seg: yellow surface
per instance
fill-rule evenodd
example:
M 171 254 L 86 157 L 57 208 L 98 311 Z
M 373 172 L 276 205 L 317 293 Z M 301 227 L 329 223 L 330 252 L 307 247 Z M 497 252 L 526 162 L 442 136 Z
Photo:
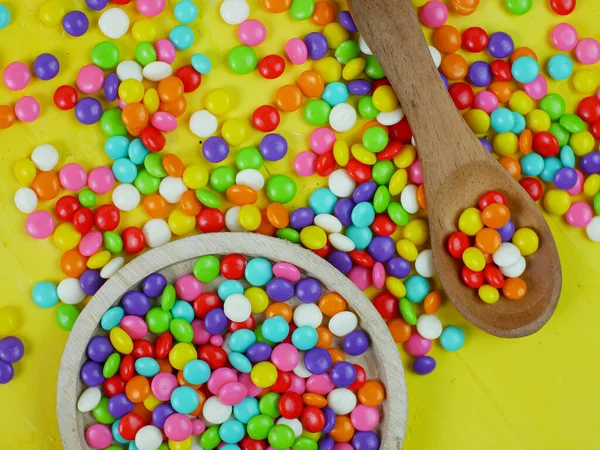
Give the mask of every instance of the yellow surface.
M 467 325 L 447 302 L 440 312 L 444 324 L 458 324 L 466 330 L 467 342 L 462 351 L 449 355 L 436 344 L 432 353 L 438 362 L 438 369 L 428 377 L 419 377 L 407 370 L 410 409 L 405 450 L 526 450 L 598 449 L 597 424 L 600 389 L 598 379 L 600 340 L 597 323 L 600 312 L 600 246 L 591 244 L 582 231 L 569 228 L 557 217 L 549 221 L 558 244 L 564 272 L 563 294 L 556 313 L 545 328 L 536 335 L 519 340 L 498 340 Z M 16 377 L 10 384 L 0 386 L 0 448 L 8 450 L 57 449 L 61 447 L 55 416 L 55 385 L 60 356 L 67 336 L 54 322 L 55 308 L 49 311 L 36 308 L 29 297 L 35 281 L 62 279 L 57 264 L 59 253 L 50 239 L 35 242 L 24 233 L 24 216 L 12 205 L 12 197 L 19 186 L 11 171 L 16 160 L 28 156 L 37 144 L 52 143 L 60 152 L 60 164 L 77 161 L 89 168 L 109 162 L 102 149 L 103 138 L 97 126 L 85 127 L 74 121 L 72 112 L 62 112 L 49 105 L 55 88 L 64 83 L 72 83 L 78 67 L 89 62 L 90 46 L 102 39 L 96 24 L 99 13 L 90 14 L 93 31 L 79 39 L 62 36 L 60 29 L 43 26 L 36 13 L 41 0 L 3 0 L 13 11 L 13 23 L 0 33 L 0 67 L 19 59 L 31 64 L 37 54 L 48 51 L 58 56 L 62 65 L 60 77 L 49 82 L 33 81 L 22 93 L 36 96 L 42 103 L 42 117 L 32 125 L 17 124 L 0 132 L 0 278 L 3 284 L 0 305 L 17 307 L 21 314 L 21 324 L 15 334 L 24 339 L 26 356 L 16 367 Z M 217 65 L 198 91 L 188 97 L 191 111 L 202 108 L 206 93 L 214 87 L 225 87 L 235 97 L 235 105 L 225 118 L 247 118 L 255 107 L 272 101 L 275 90 L 305 68 L 295 68 L 273 83 L 254 75 L 234 79 L 223 65 L 226 50 L 236 44 L 235 27 L 227 26 L 218 18 L 214 0 L 199 1 L 202 17 L 194 26 L 197 36 L 194 52 L 206 52 Z M 563 20 L 548 10 L 547 1 L 537 1 L 531 13 L 523 17 L 511 17 L 502 10 L 501 0 L 484 0 L 476 15 L 466 18 L 452 17 L 451 22 L 459 26 L 480 24 L 490 31 L 507 30 L 518 43 L 532 46 L 544 62 L 552 51 L 548 43 L 549 27 Z M 274 17 L 257 6 L 258 0 L 251 0 L 252 16 L 265 21 L 270 38 L 259 50 L 260 55 L 281 51 L 286 40 L 314 29 L 308 22 L 292 23 L 285 13 Z M 185 128 L 168 136 L 168 151 L 178 153 L 187 164 L 200 161 L 199 145 L 186 128 L 189 111 L 181 122 Z M 594 36 L 600 19 L 600 4 L 590 0 L 579 2 L 576 13 L 569 18 L 584 36 Z M 281 130 L 290 143 L 292 155 L 307 148 L 306 125 L 286 115 Z M 268 173 L 291 171 L 290 160 L 265 165 Z M 123 58 L 131 57 L 134 43 L 130 36 L 118 42 Z M 13 104 L 20 95 L 0 86 L 0 102 Z M 142 223 L 143 214 L 126 215 L 122 225 Z M 162 27 L 162 37 L 175 22 L 171 13 Z M 305 203 L 309 190 L 305 186 L 294 202 Z M 568 82 L 552 85 L 564 95 L 569 93 Z M 83 7 L 83 0 L 60 0 L 67 5 Z M 193 53 L 189 51 L 178 57 L 177 67 Z M 324 179 L 315 179 L 311 186 L 326 184 Z M 133 14 L 132 3 L 125 8 Z M 256 144 L 255 135 L 247 143 Z

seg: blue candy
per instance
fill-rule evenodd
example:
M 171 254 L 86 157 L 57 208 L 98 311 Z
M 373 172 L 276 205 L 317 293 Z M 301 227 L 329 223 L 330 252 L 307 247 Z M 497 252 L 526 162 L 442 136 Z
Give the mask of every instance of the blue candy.
M 199 397 L 196 391 L 192 387 L 188 386 L 180 386 L 175 389 L 172 393 L 170 399 L 171 405 L 173 409 L 177 412 L 181 414 L 190 414 L 198 407 L 199 403 Z
M 174 319 L 179 318 L 184 320 L 190 323 L 195 319 L 195 315 L 193 307 L 191 303 L 181 300 L 177 300 L 170 311 Z
M 509 110 L 505 108 L 496 108 L 492 113 L 490 117 L 491 121 L 491 125 L 494 130 L 498 133 L 505 133 L 511 131 L 515 125 L 515 119 L 513 113 Z
M 230 349 L 234 352 L 244 353 L 248 348 L 256 342 L 256 335 L 251 330 L 247 329 L 240 329 L 232 333 L 229 341 L 229 345 Z
M 564 80 L 570 77 L 573 71 L 573 63 L 571 59 L 566 55 L 562 54 L 558 54 L 551 57 L 549 61 L 547 66 L 548 72 L 553 79 L 560 80 Z
M 322 95 L 322 99 L 326 101 L 331 107 L 338 105 L 336 104 L 344 103 L 348 100 L 349 96 L 349 92 L 347 86 L 343 83 L 335 81 L 326 85 Z
M 246 397 L 244 400 L 233 407 L 233 413 L 235 418 L 243 424 L 247 424 L 251 418 L 260 415 L 259 404 L 258 399 L 251 397 Z
M 217 291 L 218 295 L 222 300 L 226 300 L 230 295 L 235 294 L 244 294 L 244 287 L 239 281 L 235 280 L 225 280 L 218 286 Z
M 136 372 L 140 375 L 147 377 L 152 377 L 158 374 L 160 370 L 159 364 L 155 359 L 148 357 L 143 357 L 136 360 L 134 364 Z
M 352 225 L 346 229 L 346 236 L 354 242 L 356 250 L 362 250 L 368 247 L 372 239 L 372 233 L 371 229 L 367 227 L 361 228 Z
M 211 369 L 205 361 L 201 360 L 192 360 L 185 364 L 183 371 L 183 376 L 186 381 L 191 384 L 196 385 L 202 384 L 208 381 L 211 373 Z
M 511 70 L 513 76 L 518 82 L 523 83 L 529 83 L 534 81 L 538 77 L 540 69 L 537 61 L 533 58 L 529 56 L 523 56 L 518 58 L 513 62 Z
M 130 141 L 126 138 L 122 136 L 111 136 L 105 143 L 104 148 L 105 152 L 111 159 L 116 160 L 122 158 L 126 158 L 128 155 L 128 150 L 130 146 Z
M 315 347 L 317 343 L 318 339 L 318 332 L 313 327 L 307 326 L 301 326 L 295 330 L 292 334 L 292 343 L 298 350 L 303 351 L 309 350 Z
M 247 263 L 245 270 L 245 275 L 246 281 L 250 284 L 254 286 L 263 286 L 267 284 L 271 279 L 273 275 L 271 263 L 267 260 L 263 258 L 254 258 Z
M 36 305 L 43 308 L 50 308 L 54 306 L 58 303 L 59 299 L 57 291 L 57 286 L 50 282 L 39 282 L 34 285 L 32 296 L 33 300 Z
M 174 11 L 175 18 L 181 23 L 186 24 L 193 22 L 197 18 L 198 14 L 198 9 L 196 5 L 192 1 L 188 0 L 182 0 L 175 6 Z
M 180 25 L 173 28 L 169 34 L 169 39 L 177 50 L 186 50 L 191 47 L 194 41 L 194 33 L 191 28 L 186 25 Z
M 528 176 L 539 176 L 544 169 L 544 158 L 540 155 L 536 153 L 532 152 L 522 157 L 520 161 L 521 168 L 523 173 Z
M 194 54 L 191 59 L 192 67 L 198 72 L 204 75 L 209 73 L 212 69 L 212 64 L 210 60 L 206 55 L 202 54 Z
M 273 316 L 265 320 L 262 325 L 262 333 L 264 338 L 272 342 L 281 342 L 286 339 L 286 338 L 289 333 L 289 325 L 282 316 Z
M 465 339 L 464 332 L 459 328 L 455 326 L 447 326 L 442 332 L 440 339 L 440 343 L 442 347 L 446 350 L 450 352 L 454 352 L 460 349 L 464 345 Z
M 405 283 L 406 293 L 406 297 L 410 302 L 415 303 L 419 303 L 423 302 L 425 298 L 430 291 L 430 285 L 429 281 L 425 278 L 419 275 L 412 275 L 407 279 Z
M 309 198 L 309 206 L 315 214 L 331 214 L 337 202 L 337 197 L 333 194 L 329 188 L 319 188 L 312 193 Z
M 135 179 L 137 175 L 137 166 L 128 158 L 124 157 L 118 159 L 113 163 L 112 170 L 114 176 L 119 182 L 124 183 L 132 183 Z

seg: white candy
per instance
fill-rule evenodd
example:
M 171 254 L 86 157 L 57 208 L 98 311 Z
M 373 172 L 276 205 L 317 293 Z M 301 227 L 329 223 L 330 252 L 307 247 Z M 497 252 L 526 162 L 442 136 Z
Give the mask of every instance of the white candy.
M 414 137 L 415 136 L 411 137 L 411 145 L 416 148 L 416 142 Z
M 357 113 L 355 109 L 350 105 L 346 103 L 340 103 L 333 107 L 330 113 L 329 119 L 329 123 L 332 129 L 338 132 L 345 132 L 351 130 L 357 122 Z
M 166 221 L 162 219 L 156 218 L 157 219 L 152 219 L 145 224 L 142 230 L 145 237 L 146 243 L 149 247 L 154 248 L 169 242 L 171 238 L 171 232 Z
M 282 417 L 277 420 L 276 424 L 279 425 L 286 425 L 290 427 L 294 432 L 296 438 L 300 437 L 302 433 L 303 429 L 301 422 L 297 419 L 287 419 L 284 417 Z
M 524 272 L 526 268 L 526 259 L 522 256 L 520 256 L 514 264 L 507 266 L 499 267 L 501 273 L 505 276 L 509 278 L 515 278 L 521 276 Z
M 140 194 L 138 190 L 133 185 L 129 184 L 120 184 L 113 190 L 112 197 L 113 204 L 121 211 L 131 211 L 139 205 L 140 201 Z
M 77 403 L 77 409 L 81 412 L 89 412 L 93 410 L 100 402 L 102 395 L 100 389 L 97 387 L 88 387 L 80 396 Z
M 336 336 L 341 337 L 345 336 L 357 328 L 358 322 L 357 316 L 353 313 L 349 311 L 343 311 L 334 315 L 330 320 L 328 326 L 329 330 Z
M 428 46 L 429 48 L 430 53 L 436 67 L 437 68 L 439 68 L 441 64 L 441 60 L 442 58 L 440 53 L 436 48 L 432 46 Z
M 49 171 L 53 169 L 57 164 L 59 159 L 57 150 L 52 145 L 48 144 L 44 144 L 35 148 L 32 153 L 31 158 L 34 163 L 39 170 L 44 171 Z
M 366 54 L 367 55 L 371 55 L 373 54 L 366 42 L 362 36 L 363 35 L 359 35 L 359 47 L 362 53 Z
M 377 122 L 385 126 L 391 126 L 396 124 L 400 122 L 404 117 L 404 113 L 401 107 L 399 107 L 390 112 L 380 112 L 376 118 Z
M 239 221 L 239 212 L 241 208 L 240 206 L 234 206 L 227 211 L 225 215 L 225 224 L 229 231 L 234 232 L 241 232 L 246 231 L 241 225 Z
M 251 304 L 249 300 L 244 295 L 235 293 L 227 297 L 224 303 L 224 313 L 226 317 L 230 320 L 234 322 L 243 322 L 249 318 L 251 314 Z
M 146 65 L 143 69 L 143 78 L 148 79 L 146 80 L 157 82 L 172 75 L 173 71 L 171 66 L 165 62 L 161 61 L 155 61 Z
M 179 202 L 182 195 L 186 192 L 188 188 L 184 183 L 182 178 L 177 177 L 167 176 L 161 180 L 159 188 L 159 192 L 162 197 L 169 203 L 174 204 Z
M 129 27 L 130 21 L 128 15 L 123 10 L 116 8 L 112 8 L 103 12 L 98 21 L 98 25 L 102 33 L 110 39 L 118 39 L 125 35 Z
M 191 132 L 197 136 L 202 138 L 206 138 L 212 136 L 216 132 L 218 125 L 217 118 L 213 114 L 206 110 L 201 110 L 194 112 L 191 117 L 189 123 L 189 127 Z
M 418 254 L 418 256 L 415 262 L 415 268 L 418 274 L 426 278 L 434 277 L 435 273 L 435 267 L 434 267 L 432 251 L 429 249 L 427 249 Z
M 257 191 L 261 190 L 264 187 L 265 181 L 263 176 L 258 170 L 249 168 L 250 169 L 244 169 L 237 173 L 236 178 L 236 184 L 240 185 L 244 185 L 252 188 Z
M 118 77 L 121 82 L 128 79 L 133 79 L 137 80 L 141 82 L 143 80 L 142 69 L 141 65 L 135 61 L 131 60 L 125 60 L 118 64 L 116 71 Z M 155 63 L 150 63 L 147 67 L 151 64 L 157 64 Z
M 355 180 L 351 177 L 346 169 L 339 169 L 332 172 L 329 177 L 328 182 L 328 186 L 332 193 L 338 197 L 347 197 L 351 196 L 354 191 L 356 184 Z
M 123 257 L 115 257 L 106 264 L 101 270 L 100 275 L 103 279 L 107 279 L 113 276 L 119 270 L 124 266 L 125 261 Z
M 34 211 L 37 207 L 38 199 L 35 193 L 32 189 L 24 187 L 19 189 L 15 192 L 14 198 L 14 202 L 17 209 L 23 213 L 28 214 Z
M 248 17 L 250 13 L 249 6 L 245 0 L 224 0 L 220 8 L 220 14 L 222 18 L 227 24 L 234 25 L 240 24 L 245 21 Z
M 586 235 L 587 233 L 588 238 L 594 242 L 600 242 L 600 216 L 595 216 L 588 224 L 586 227 Z
M 417 198 L 417 186 L 410 184 L 408 184 L 401 192 L 400 200 L 401 204 L 406 211 L 410 214 L 416 213 L 419 209 L 419 204 Z
M 301 356 L 298 365 L 293 369 L 293 373 L 299 377 L 302 378 L 308 378 L 313 375 L 306 367 L 304 361 L 304 352 L 300 352 Z
M 157 450 L 160 446 L 162 442 L 162 435 L 161 431 L 158 427 L 151 425 L 147 425 L 138 430 L 135 436 L 135 444 L 138 450 Z
M 217 396 L 213 396 L 208 398 L 205 402 L 203 406 L 202 414 L 205 420 L 215 425 L 219 425 L 227 421 L 232 413 L 232 406 L 226 405 L 221 402 Z
M 57 287 L 57 293 L 60 300 L 65 303 L 73 305 L 81 303 L 85 299 L 86 295 L 81 288 L 79 280 L 75 278 L 66 278 L 59 283 Z
M 328 405 L 333 411 L 337 415 L 345 415 L 350 413 L 355 407 L 357 403 L 356 397 L 354 393 L 348 389 L 344 388 L 336 388 L 331 391 L 327 396 Z
M 349 252 L 355 249 L 355 244 L 351 239 L 344 235 L 340 233 L 333 233 L 329 235 L 329 241 L 333 247 L 340 251 Z
M 433 340 L 439 338 L 442 332 L 443 327 L 439 319 L 434 315 L 423 314 L 419 316 L 416 326 L 419 334 L 426 339 Z
M 503 267 L 510 266 L 516 263 L 521 255 L 519 249 L 514 244 L 507 242 L 503 242 L 500 246 L 493 254 L 493 260 L 495 264 L 501 268 Z
M 342 224 L 338 218 L 333 215 L 329 214 L 318 214 L 314 220 L 314 224 L 318 226 L 328 233 L 340 233 L 342 230 Z
M 293 314 L 293 320 L 295 324 L 299 327 L 304 326 L 309 326 L 316 329 L 319 325 L 320 327 L 323 317 L 322 312 L 316 304 L 307 303 L 303 303 L 296 307 Z

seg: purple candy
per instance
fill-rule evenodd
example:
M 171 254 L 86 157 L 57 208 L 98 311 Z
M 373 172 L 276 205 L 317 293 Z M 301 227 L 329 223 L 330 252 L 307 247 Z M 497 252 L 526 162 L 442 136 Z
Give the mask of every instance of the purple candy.
M 376 183 L 372 181 L 368 181 L 358 185 L 353 194 L 353 201 L 357 204 L 363 202 L 368 202 L 372 200 L 376 191 L 378 187 Z
M 54 78 L 58 73 L 60 69 L 60 64 L 58 60 L 54 55 L 47 53 L 43 53 L 36 58 L 34 62 L 34 72 L 39 79 L 44 80 L 49 80 Z
M 118 76 L 114 73 L 110 73 L 105 78 L 103 87 L 104 91 L 104 95 L 106 99 L 110 102 L 116 101 L 118 94 L 118 90 L 120 83 Z
M 368 348 L 369 343 L 367 335 L 363 331 L 355 330 L 350 333 L 344 337 L 343 341 L 343 345 L 344 351 L 348 354 L 352 356 L 358 356 L 364 353 Z
M 445 75 L 440 72 L 439 73 L 439 74 L 447 90 L 448 88 L 449 90 L 449 84 L 448 79 Z
M 435 369 L 436 365 L 436 361 L 432 357 L 428 356 L 419 356 L 414 360 L 413 365 L 413 369 L 417 374 L 422 375 L 426 375 L 430 373 Z
M 324 35 L 320 33 L 316 32 L 312 32 L 305 36 L 304 41 L 307 48 L 308 58 L 312 60 L 317 60 L 321 59 L 327 55 L 328 49 L 328 42 Z
M 491 56 L 501 59 L 509 56 L 513 53 L 514 49 L 514 43 L 511 37 L 507 33 L 501 32 L 497 32 L 492 34 L 489 38 L 487 49 Z
M 307 369 L 311 373 L 316 375 L 326 373 L 330 368 L 332 364 L 332 358 L 330 354 L 326 349 L 320 348 L 313 348 L 305 353 L 304 362 Z
M 133 411 L 135 405 L 127 398 L 126 394 L 121 393 L 114 396 L 109 399 L 107 408 L 110 414 L 114 417 L 118 419 Z
M 375 236 L 369 244 L 367 249 L 370 256 L 376 261 L 381 262 L 385 262 L 392 258 L 395 252 L 395 242 L 391 237 L 387 236 Z
M 148 276 L 144 281 L 142 287 L 144 293 L 149 297 L 156 297 L 160 296 L 163 292 L 167 284 L 167 280 L 161 273 L 155 273 Z
M 83 12 L 75 10 L 68 13 L 64 16 L 62 23 L 64 29 L 66 33 L 74 37 L 79 37 L 86 33 L 89 27 L 89 21 L 87 17 Z
M 352 260 L 348 254 L 339 250 L 335 250 L 330 253 L 327 258 L 328 262 L 334 266 L 337 270 L 344 274 L 346 274 L 352 269 L 353 265 Z
M 353 437 L 351 442 L 354 450 L 378 450 L 380 445 L 380 441 L 378 435 L 371 431 L 361 431 L 356 433 Z
M 386 264 L 386 270 L 388 274 L 394 277 L 399 278 L 406 278 L 410 273 L 411 268 L 409 262 L 404 259 L 400 257 L 396 257 L 388 260 Z
M 89 341 L 87 348 L 87 354 L 90 359 L 96 362 L 100 363 L 104 363 L 108 358 L 114 351 L 114 347 L 111 343 L 109 338 L 105 336 L 95 336 Z
M 338 16 L 338 20 L 343 27 L 347 30 L 351 32 L 358 32 L 358 29 L 349 11 L 345 10 L 346 11 L 341 11 Z
M 263 342 L 257 342 L 249 347 L 245 354 L 248 359 L 254 364 L 260 362 L 269 360 L 271 355 L 272 349 L 267 343 Z
M 371 91 L 372 87 L 371 83 L 367 80 L 361 79 L 356 79 L 358 80 L 353 80 L 349 82 L 347 86 L 350 93 L 357 96 L 363 96 L 369 94 Z
M 19 338 L 12 336 L 8 336 L 0 340 L 0 360 L 1 360 L 7 363 L 14 363 L 19 361 L 23 357 L 24 351 L 24 347 L 22 342 Z
M 122 306 L 126 314 L 133 315 L 141 317 L 145 316 L 150 309 L 150 301 L 147 295 L 142 292 L 136 291 L 127 291 L 122 298 Z
M 103 111 L 101 103 L 97 99 L 88 97 L 79 100 L 75 106 L 75 116 L 79 122 L 85 125 L 91 125 L 97 123 L 101 118 Z
M 558 189 L 566 190 L 570 189 L 576 185 L 577 181 L 577 173 L 574 168 L 566 167 L 562 167 L 556 171 L 553 178 L 553 182 Z
M 152 422 L 156 427 L 163 428 L 165 422 L 168 417 L 175 413 L 175 411 L 168 403 L 164 403 L 157 406 L 152 412 Z
M 332 437 L 331 436 L 327 436 L 323 438 L 322 438 L 320 442 L 319 443 L 318 450 L 333 450 L 335 443 Z
M 288 143 L 284 137 L 276 133 L 272 133 L 265 136 L 261 141 L 259 146 L 259 150 L 264 159 L 271 161 L 276 161 L 280 160 L 286 156 L 288 148 Z
M 321 297 L 322 291 L 322 287 L 320 283 L 316 280 L 312 278 L 304 278 L 297 283 L 295 293 L 297 298 L 303 303 L 313 303 L 317 301 Z
M 202 152 L 205 159 L 210 162 L 217 163 L 223 161 L 229 154 L 229 147 L 226 141 L 220 137 L 212 136 L 207 139 L 202 146 Z
M 292 298 L 294 294 L 294 285 L 289 281 L 283 278 L 274 278 L 267 283 L 266 290 L 268 296 L 273 300 L 279 302 L 283 302 L 288 300 Z
M 293 211 L 290 215 L 290 226 L 296 230 L 300 230 L 308 226 L 312 225 L 315 215 L 311 209 L 307 207 L 302 207 Z
M 103 9 L 107 6 L 108 2 L 108 0 L 85 0 L 86 5 L 91 9 L 97 11 L 99 11 Z
M 334 428 L 336 420 L 336 415 L 332 409 L 328 406 L 325 407 L 321 409 L 324 414 L 325 418 L 325 425 L 322 431 L 322 432 L 326 434 L 328 433 Z
M 515 226 L 513 221 L 509 219 L 509 222 L 503 227 L 497 230 L 501 237 L 502 241 L 503 242 L 507 242 L 511 240 L 515 232 Z
M 83 291 L 86 295 L 93 296 L 100 288 L 106 280 L 101 277 L 99 270 L 88 269 L 83 272 L 80 278 L 80 286 Z
M 9 382 L 13 379 L 14 375 L 14 370 L 13 366 L 9 363 L 4 362 L 0 360 L 0 384 L 5 384 Z
M 484 148 L 490 153 L 492 153 L 492 146 L 490 142 L 487 139 L 483 138 L 479 137 L 481 138 L 478 138 Z
M 344 361 L 337 363 L 333 365 L 329 374 L 331 380 L 335 386 L 340 387 L 347 387 L 351 385 L 356 379 L 356 371 L 355 367 L 351 363 Z
M 103 375 L 103 365 L 97 362 L 93 361 L 88 361 L 84 363 L 80 370 L 80 377 L 83 383 L 90 387 L 99 386 L 104 382 L 105 378 Z
M 225 315 L 223 308 L 214 308 L 206 314 L 204 321 L 205 329 L 211 334 L 216 335 L 220 334 L 225 331 L 228 325 L 229 321 Z
M 600 152 L 596 151 L 589 153 L 582 157 L 581 162 L 581 169 L 583 173 L 588 174 L 594 174 L 600 172 Z
M 349 198 L 342 198 L 336 202 L 333 212 L 334 216 L 339 219 L 343 226 L 348 226 L 352 225 L 352 221 L 351 216 L 352 211 L 355 206 L 355 202 Z
M 487 86 L 491 84 L 493 75 L 489 64 L 483 61 L 477 61 L 472 64 L 469 68 L 468 73 L 468 78 L 470 82 L 474 85 L 478 87 L 483 87 Z

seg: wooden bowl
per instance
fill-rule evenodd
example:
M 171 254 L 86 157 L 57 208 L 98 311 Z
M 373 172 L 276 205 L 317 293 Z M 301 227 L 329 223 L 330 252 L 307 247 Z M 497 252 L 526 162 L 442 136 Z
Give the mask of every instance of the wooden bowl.
M 251 257 L 263 257 L 273 262 L 285 261 L 297 266 L 304 274 L 320 281 L 326 291 L 337 292 L 345 298 L 351 308 L 359 317 L 359 326 L 368 333 L 371 343 L 369 350 L 359 357 L 349 357 L 350 361 L 359 363 L 366 369 L 368 379 L 379 379 L 386 387 L 386 399 L 383 405 L 382 422 L 379 429 L 382 450 L 399 450 L 402 446 L 405 434 L 407 417 L 407 396 L 404 370 L 395 344 L 383 320 L 372 304 L 352 282 L 322 258 L 307 250 L 283 240 L 249 233 L 216 233 L 196 236 L 172 242 L 147 252 L 126 265 L 105 283 L 81 313 L 70 334 L 63 353 L 59 371 L 57 391 L 57 414 L 62 443 L 66 450 L 88 449 L 85 439 L 85 428 L 95 421 L 90 413 L 80 413 L 75 406 L 83 388 L 79 375 L 80 368 L 85 361 L 87 344 L 93 336 L 107 333 L 98 326 L 105 311 L 119 302 L 123 294 L 139 285 L 144 278 L 153 272 L 160 272 L 171 282 L 186 273 L 191 273 L 194 261 L 200 256 L 208 254 L 221 255 L 236 253 Z M 219 278 L 206 286 L 210 288 L 220 282 Z M 291 302 L 299 302 L 294 298 Z

